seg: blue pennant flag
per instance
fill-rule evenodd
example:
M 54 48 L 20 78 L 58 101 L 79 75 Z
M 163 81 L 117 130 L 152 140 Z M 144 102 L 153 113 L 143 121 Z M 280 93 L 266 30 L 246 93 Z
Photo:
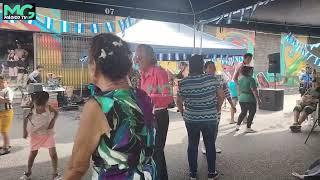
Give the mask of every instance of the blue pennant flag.
M 187 60 L 187 56 L 185 52 L 183 55 L 183 60 Z
M 312 57 L 314 57 L 313 53 L 312 55 L 311 53 L 307 59 L 308 60 Z
M 218 24 L 223 20 L 224 16 L 225 15 L 221 15 L 217 21 L 216 20 L 216 24 Z
M 178 60 L 179 62 L 180 58 L 179 53 L 175 53 L 175 60 Z
M 315 65 L 320 66 L 320 58 L 318 56 L 317 60 L 317 64 Z
M 118 22 L 118 26 L 119 25 L 121 31 L 124 31 L 126 28 L 125 20 L 124 19 L 120 19 Z
M 240 22 L 244 21 L 243 20 L 244 15 L 245 11 L 245 8 L 242 8 L 241 11 Z
M 230 12 L 228 16 L 228 19 L 227 24 L 231 24 L 232 20 L 232 12 Z
M 115 27 L 113 22 L 108 22 L 106 23 L 105 24 L 106 32 L 113 33 L 115 32 Z
M 247 25 L 248 24 L 250 23 L 250 19 L 253 15 L 258 5 L 259 4 L 256 4 L 252 6 L 252 10 L 249 17 L 247 21 Z
M 54 23 L 53 19 L 49 17 L 45 17 L 44 23 L 46 28 L 49 30 L 52 30 L 54 25 Z
M 61 29 L 61 33 L 66 33 L 70 32 L 70 23 L 66 21 L 62 21 L 60 22 L 61 24 L 60 25 Z
M 92 24 L 90 26 L 90 31 L 93 33 L 99 33 L 100 32 L 99 27 L 100 26 L 96 23 Z
M 315 48 L 319 48 L 320 44 L 320 43 L 316 44 L 309 45 L 311 50 L 313 50 Z
M 306 57 L 308 54 L 308 52 L 304 46 L 301 53 L 303 57 Z
M 130 17 L 127 17 L 125 20 L 125 24 L 126 28 L 128 28 L 132 26 L 132 22 Z
M 75 32 L 78 33 L 84 33 L 85 32 L 85 28 L 84 24 L 80 23 L 76 23 L 75 26 Z
M 317 65 L 319 64 L 319 58 L 315 57 L 314 64 Z

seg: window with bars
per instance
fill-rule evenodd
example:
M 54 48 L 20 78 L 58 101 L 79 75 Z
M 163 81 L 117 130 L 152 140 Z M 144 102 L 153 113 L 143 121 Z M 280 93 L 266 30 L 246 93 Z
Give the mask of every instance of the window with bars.
M 61 19 L 66 21 L 68 22 L 72 22 L 74 23 L 70 23 L 70 33 L 66 33 L 69 34 L 78 34 L 75 30 L 75 23 L 84 23 L 85 25 L 85 33 L 80 34 L 82 35 L 93 36 L 96 35 L 90 31 L 90 24 L 95 23 L 104 23 L 116 20 L 114 16 L 110 16 L 97 14 L 88 13 L 72 11 L 61 10 Z M 100 29 L 100 32 L 105 32 L 105 28 L 103 24 L 98 24 L 98 28 Z
M 65 67 L 77 67 L 81 66 L 81 62 L 78 60 L 84 56 L 88 56 L 88 54 L 90 43 L 91 37 L 87 36 L 76 36 L 68 35 L 70 36 L 62 35 L 62 62 Z

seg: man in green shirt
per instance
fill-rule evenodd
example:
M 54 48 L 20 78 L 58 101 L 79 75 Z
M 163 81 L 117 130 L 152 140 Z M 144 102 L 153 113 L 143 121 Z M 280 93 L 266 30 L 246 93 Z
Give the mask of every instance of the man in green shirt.
M 292 126 L 290 126 L 290 128 L 292 131 L 293 132 L 301 132 L 301 124 L 307 119 L 308 115 L 312 114 L 316 109 L 320 98 L 320 81 L 317 81 L 316 83 L 316 87 L 310 89 L 303 95 L 300 103 L 296 106 L 295 107 L 293 111 L 294 113 L 294 122 Z

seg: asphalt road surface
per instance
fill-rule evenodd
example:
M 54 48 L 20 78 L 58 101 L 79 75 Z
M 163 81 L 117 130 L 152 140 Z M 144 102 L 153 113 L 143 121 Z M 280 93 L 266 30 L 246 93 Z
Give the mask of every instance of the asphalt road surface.
M 217 169 L 221 174 L 219 179 L 224 180 L 291 180 L 295 179 L 291 175 L 292 171 L 302 172 L 315 160 L 320 157 L 320 128 L 318 127 L 311 137 L 307 145 L 303 143 L 310 129 L 311 120 L 303 126 L 302 133 L 296 134 L 291 133 L 288 128 L 292 121 L 292 112 L 296 99 L 300 97 L 296 95 L 287 95 L 285 98 L 284 110 L 277 112 L 259 110 L 254 120 L 253 128 L 259 132 L 252 134 L 244 134 L 245 125 L 239 132 L 234 132 L 235 126 L 228 123 L 229 119 L 229 108 L 223 109 L 222 118 L 219 130 L 219 136 L 217 142 L 217 146 L 222 149 L 222 153 L 217 155 Z M 166 147 L 166 156 L 169 175 L 169 178 L 173 180 L 181 180 L 188 179 L 187 144 L 187 135 L 183 120 L 179 114 L 174 110 L 170 111 L 170 124 Z M 13 150 L 11 154 L 0 156 L 0 180 L 17 180 L 23 173 L 26 167 L 29 150 L 28 141 L 22 138 L 22 110 L 16 109 L 15 118 L 12 128 L 11 134 Z M 59 159 L 59 167 L 61 174 L 71 154 L 73 143 L 73 139 L 79 123 L 79 112 L 61 112 L 56 125 L 56 134 L 57 148 Z M 50 179 L 52 173 L 50 159 L 47 150 L 43 149 L 39 153 L 33 169 L 33 180 L 45 180 Z M 199 179 L 207 179 L 206 160 L 199 147 L 199 155 L 198 163 Z M 90 179 L 90 170 L 83 179 Z

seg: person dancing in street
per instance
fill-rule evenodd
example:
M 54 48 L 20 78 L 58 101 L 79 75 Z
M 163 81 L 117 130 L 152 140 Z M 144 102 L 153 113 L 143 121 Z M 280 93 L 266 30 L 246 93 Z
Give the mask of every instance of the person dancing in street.
M 161 180 L 167 180 L 168 176 L 165 155 L 164 150 L 166 142 L 167 135 L 169 124 L 169 118 L 168 109 L 169 105 L 173 102 L 173 98 L 171 90 L 170 82 L 168 77 L 168 73 L 162 68 L 157 66 L 157 62 L 152 46 L 142 44 L 137 47 L 135 55 L 135 61 L 139 66 L 141 74 L 141 79 L 140 88 L 146 92 L 151 98 L 154 105 L 154 112 L 157 123 L 156 134 L 156 146 L 155 151 L 153 157 L 157 167 L 157 172 L 159 177 L 161 177 Z
M 251 128 L 252 123 L 256 112 L 257 106 L 257 102 L 260 104 L 261 101 L 258 94 L 257 88 L 257 84 L 253 77 L 252 78 L 253 72 L 253 67 L 247 66 L 243 66 L 241 70 L 243 75 L 239 80 L 238 85 L 239 83 L 239 94 L 240 92 L 239 101 L 241 109 L 241 112 L 238 118 L 237 126 L 236 127 L 236 131 L 238 131 L 242 122 L 247 115 L 247 114 L 249 110 L 249 114 L 247 118 L 247 128 L 245 132 L 246 133 L 255 133 L 256 131 Z
M 44 148 L 49 149 L 49 153 L 51 158 L 53 169 L 53 175 L 52 180 L 58 180 L 62 179 L 58 172 L 58 158 L 55 145 L 54 128 L 58 114 L 59 113 L 48 104 L 49 98 L 49 94 L 46 92 L 37 92 L 32 98 L 34 103 L 30 113 L 24 120 L 23 127 L 23 138 L 30 137 L 30 152 L 28 162 L 28 168 L 24 175 L 20 177 L 20 180 L 27 180 L 31 179 L 32 171 L 33 164 L 36 157 L 40 148 Z

